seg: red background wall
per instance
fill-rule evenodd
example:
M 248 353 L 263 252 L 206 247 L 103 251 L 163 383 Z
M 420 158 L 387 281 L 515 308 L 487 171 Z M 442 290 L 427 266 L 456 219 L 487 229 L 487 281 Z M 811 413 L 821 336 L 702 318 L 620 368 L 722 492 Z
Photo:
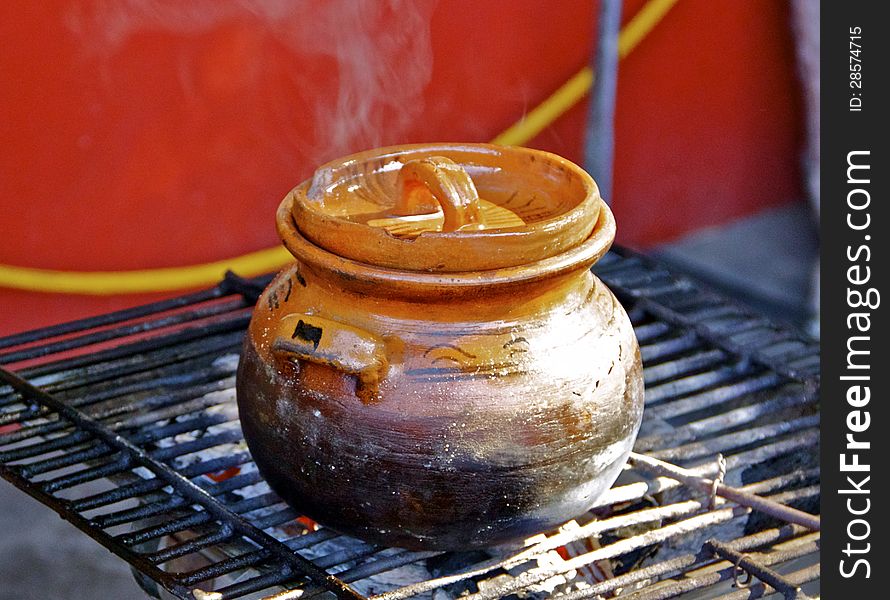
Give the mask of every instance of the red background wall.
M 549 3 L 527 0 L 360 3 L 345 1 L 291 3 L 283 0 L 170 2 L 155 0 L 109 3 L 93 0 L 0 3 L 0 116 L 0 264 L 67 270 L 119 270 L 173 266 L 212 261 L 275 245 L 273 213 L 282 196 L 323 161 L 370 146 L 421 141 L 487 141 L 517 120 L 589 62 L 597 3 L 577 0 Z M 800 197 L 799 156 L 800 120 L 792 42 L 786 4 L 769 0 L 725 2 L 681 0 L 620 67 L 616 123 L 616 169 L 613 205 L 619 227 L 618 243 L 644 248 L 694 230 Z M 0 290 L 0 335 L 144 302 L 157 295 L 93 297 Z M 529 144 L 581 161 L 586 103 L 582 101 Z M 625 22 L 638 11 L 644 0 L 625 1 Z

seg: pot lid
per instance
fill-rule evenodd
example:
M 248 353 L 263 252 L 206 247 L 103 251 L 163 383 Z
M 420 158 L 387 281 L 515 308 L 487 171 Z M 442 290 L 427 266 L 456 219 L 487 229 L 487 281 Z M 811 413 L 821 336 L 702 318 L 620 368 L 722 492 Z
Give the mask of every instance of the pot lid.
M 295 226 L 303 237 L 320 247 L 345 258 L 372 265 L 396 269 L 435 272 L 463 272 L 495 269 L 527 264 L 560 254 L 588 239 L 596 225 L 603 205 L 593 179 L 577 165 L 555 155 L 532 149 L 481 144 L 436 144 L 400 146 L 363 152 L 324 165 L 285 198 L 293 223 L 279 223 L 280 227 Z

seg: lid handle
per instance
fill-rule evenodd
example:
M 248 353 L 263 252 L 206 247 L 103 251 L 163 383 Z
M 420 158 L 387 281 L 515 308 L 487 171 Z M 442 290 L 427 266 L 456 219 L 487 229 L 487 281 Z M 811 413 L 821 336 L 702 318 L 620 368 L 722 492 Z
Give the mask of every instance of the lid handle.
M 394 207 L 395 214 L 402 216 L 421 214 L 437 203 L 441 206 L 444 215 L 443 232 L 472 229 L 484 229 L 485 222 L 476 187 L 467 172 L 458 164 L 449 158 L 437 156 L 407 161 L 399 171 L 398 182 L 401 194 Z

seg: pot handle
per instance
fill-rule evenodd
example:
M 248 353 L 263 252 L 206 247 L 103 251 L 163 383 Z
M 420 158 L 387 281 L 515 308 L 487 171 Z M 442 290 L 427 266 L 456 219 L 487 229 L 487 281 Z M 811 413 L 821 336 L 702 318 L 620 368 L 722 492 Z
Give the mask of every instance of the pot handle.
M 401 168 L 398 175 L 398 186 L 402 193 L 395 205 L 395 214 L 402 216 L 419 214 L 431 204 L 439 203 L 444 213 L 443 233 L 462 229 L 482 229 L 484 225 L 484 218 L 476 188 L 468 173 L 458 164 L 449 158 L 437 156 L 407 161 Z
M 327 366 L 357 378 L 356 394 L 364 402 L 372 401 L 378 397 L 379 384 L 388 366 L 385 343 L 381 338 L 357 328 L 319 316 L 296 313 L 292 313 L 281 319 L 277 334 L 271 348 L 276 361 L 288 361 L 299 360 Z

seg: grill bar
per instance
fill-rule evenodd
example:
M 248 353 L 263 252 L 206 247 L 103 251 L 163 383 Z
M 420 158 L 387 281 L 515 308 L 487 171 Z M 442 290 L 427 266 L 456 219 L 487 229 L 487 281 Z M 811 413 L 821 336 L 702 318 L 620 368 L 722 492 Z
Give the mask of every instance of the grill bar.
M 651 454 L 653 458 L 668 461 L 682 459 L 702 458 L 707 455 L 713 455 L 715 449 L 721 452 L 739 445 L 778 437 L 784 434 L 810 428 L 817 428 L 819 424 L 819 415 L 812 415 L 752 428 L 699 442 L 693 442 L 688 444 L 662 450 Z M 755 421 L 752 417 L 748 422 Z
M 661 563 L 640 569 L 579 591 L 562 596 L 560 600 L 584 600 L 601 596 L 621 588 L 628 587 L 641 581 L 678 575 L 686 572 L 691 567 L 696 567 L 707 563 L 711 553 L 703 550 L 697 554 L 686 554 Z M 790 525 L 779 529 L 772 529 L 756 534 L 740 538 L 726 545 L 739 550 L 746 550 L 792 539 L 801 532 Z M 681 591 L 690 591 L 701 586 L 697 584 L 694 588 Z M 670 594 L 658 597 L 671 598 Z M 663 589 L 656 593 L 665 594 Z M 673 589 L 669 592 L 676 595 Z
M 192 553 L 225 541 L 231 538 L 234 533 L 234 529 L 227 524 L 223 524 L 223 526 L 217 530 L 212 532 L 192 539 L 177 545 L 166 548 L 146 555 L 146 558 L 151 562 L 157 565 Z
M 497 585 L 467 597 L 467 600 L 486 600 L 498 598 L 517 592 L 532 585 L 540 583 L 569 570 L 580 568 L 597 561 L 606 559 L 665 541 L 673 537 L 691 533 L 707 527 L 727 522 L 738 517 L 747 515 L 750 509 L 741 507 L 720 509 L 673 523 L 662 528 L 624 539 L 601 549 L 573 558 L 556 568 L 544 568 L 524 573 L 501 585 Z
M 96 332 L 69 338 L 61 341 L 33 347 L 18 352 L 0 353 L 0 363 L 10 364 L 52 354 L 75 349 L 125 336 L 149 332 L 155 330 L 200 320 L 229 312 L 234 309 L 245 307 L 244 300 L 231 301 L 198 308 L 192 311 L 180 313 L 152 321 L 103 330 Z
M 666 322 L 674 325 L 685 331 L 692 331 L 701 339 L 713 347 L 722 349 L 737 357 L 757 363 L 789 379 L 804 382 L 810 382 L 818 378 L 818 370 L 795 368 L 782 358 L 771 357 L 768 349 L 779 341 L 794 340 L 811 355 L 817 355 L 818 349 L 799 335 L 790 333 L 789 329 L 778 329 L 768 321 L 733 303 L 722 296 L 691 287 L 686 280 L 675 281 L 669 291 L 687 291 L 685 297 L 670 297 L 666 291 L 659 291 L 658 295 L 649 293 L 647 289 L 634 286 L 634 277 L 652 280 L 671 277 L 666 269 L 638 256 L 632 261 L 622 260 L 616 252 L 603 258 L 595 269 L 616 293 L 636 299 L 638 307 Z M 708 311 L 714 311 L 725 316 L 731 314 L 760 323 L 766 332 L 773 332 L 757 339 L 755 344 L 746 347 L 735 340 L 733 335 L 726 335 L 713 318 L 708 316 Z M 691 305 L 699 307 L 690 314 L 684 314 L 684 309 Z M 641 271 L 649 273 L 642 276 Z
M 43 386 L 48 383 L 65 382 L 80 385 L 84 382 L 106 381 L 124 374 L 130 374 L 153 367 L 162 367 L 172 362 L 177 362 L 186 358 L 216 353 L 220 348 L 229 348 L 237 346 L 249 321 L 249 315 L 238 313 L 164 335 L 153 337 L 75 357 L 54 361 L 23 369 L 20 374 L 37 385 Z M 53 392 L 53 387 L 49 384 L 48 391 Z M 64 370 L 57 369 L 64 365 Z M 42 382 L 41 376 L 46 376 Z
M 757 578 L 785 596 L 786 600 L 793 600 L 799 597 L 800 587 L 788 581 L 775 571 L 722 543 L 713 539 L 705 543 L 705 548 L 711 551 L 716 555 L 726 560 L 731 561 L 737 569 L 742 569 Z M 777 561 L 800 557 L 801 553 L 790 552 L 779 557 L 770 557 Z
M 761 598 L 769 594 L 773 591 L 769 586 L 763 583 L 757 583 L 745 589 L 726 595 L 723 600 L 745 600 Z M 820 575 L 820 569 L 818 565 L 814 565 L 797 571 L 786 578 L 793 585 L 800 586 L 816 580 Z M 807 596 L 799 591 L 793 598 L 800 600 L 808 600 Z
M 488 561 L 474 566 L 460 573 L 423 582 L 374 596 L 371 600 L 399 600 L 485 574 L 498 569 L 508 570 L 546 552 L 575 541 L 590 537 L 595 537 L 607 532 L 622 528 L 637 526 L 648 523 L 694 516 L 708 505 L 706 501 L 689 500 L 670 505 L 640 510 L 626 515 L 620 515 L 601 520 L 595 520 L 581 527 L 560 532 L 533 546 L 505 559 Z M 789 484 L 789 479 L 779 477 L 746 487 L 746 491 L 761 493 Z M 798 525 L 794 531 L 803 530 Z
M 691 592 L 723 582 L 727 582 L 733 579 L 736 571 L 736 566 L 726 568 L 693 578 L 674 582 L 654 590 L 635 593 L 624 597 L 630 600 L 665 600 L 678 597 L 686 593 Z M 738 600 L 762 597 L 768 588 L 761 583 L 730 594 L 721 596 L 721 600 L 733 599 Z M 818 577 L 818 568 L 814 571 L 810 568 L 788 577 L 789 585 L 800 585 Z M 780 556 L 776 559 L 789 559 L 797 557 L 796 553 L 790 553 Z M 796 592 L 794 598 L 801 600 L 807 600 L 806 596 L 800 592 Z
M 0 473 L 3 477 L 24 490 L 37 500 L 59 512 L 66 514 L 66 519 L 79 529 L 104 546 L 159 583 L 172 593 L 182 598 L 189 598 L 189 588 L 182 584 L 169 574 L 156 568 L 149 560 L 132 550 L 124 543 L 108 536 L 79 514 L 67 511 L 64 502 L 30 485 L 28 480 L 6 466 L 0 466 Z
M 122 322 L 204 302 L 224 295 L 223 290 L 219 287 L 214 288 L 135 307 L 38 329 L 0 339 L 0 349 L 27 344 L 32 342 L 44 340 L 68 334 Z
M 675 419 L 681 416 L 707 409 L 712 409 L 717 403 L 728 403 L 746 395 L 775 387 L 784 383 L 776 373 L 766 373 L 761 375 L 743 380 L 739 382 L 717 388 L 653 407 L 648 409 L 654 418 L 669 419 Z
M 350 587 L 319 569 L 309 561 L 281 546 L 276 539 L 242 518 L 233 514 L 215 499 L 182 475 L 147 454 L 140 448 L 124 438 L 116 435 L 87 418 L 77 411 L 7 370 L 0 368 L 0 378 L 24 395 L 37 399 L 82 429 L 87 431 L 121 453 L 121 463 L 127 465 L 133 460 L 148 469 L 191 501 L 199 505 L 216 518 L 228 520 L 240 534 L 261 544 L 267 554 L 272 553 L 285 565 L 301 575 L 306 576 L 340 598 L 361 598 Z M 149 563 L 144 558 L 140 557 L 140 562 Z M 189 586 L 187 578 L 183 585 Z

